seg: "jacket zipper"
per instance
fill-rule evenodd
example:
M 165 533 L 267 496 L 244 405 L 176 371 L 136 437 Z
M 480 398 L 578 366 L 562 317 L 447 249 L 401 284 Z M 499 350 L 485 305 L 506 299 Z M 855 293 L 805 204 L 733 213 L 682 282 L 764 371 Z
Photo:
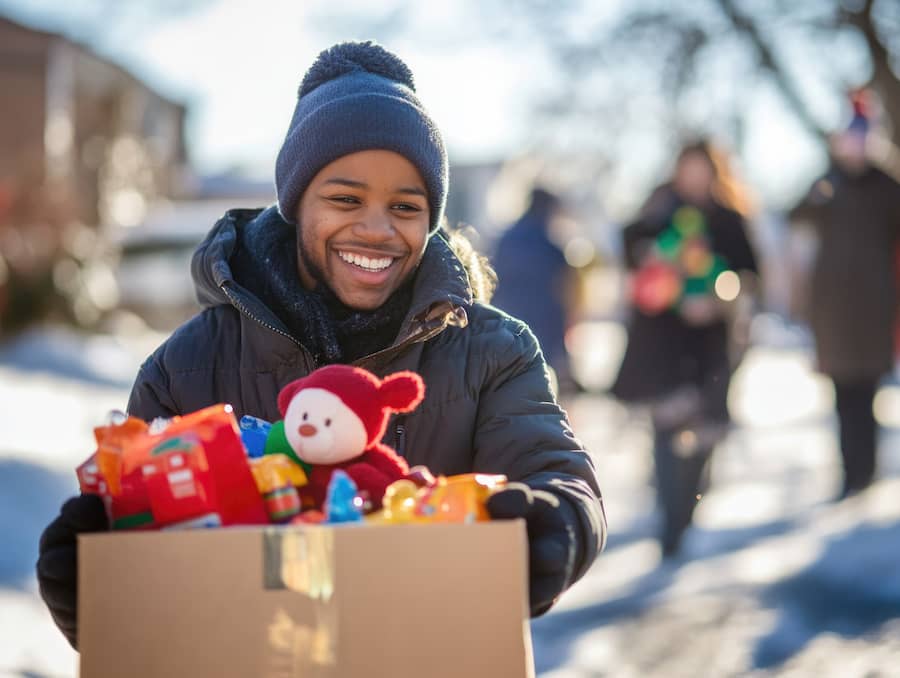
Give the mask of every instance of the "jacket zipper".
M 405 458 L 405 425 L 401 422 L 396 423 L 395 431 L 396 441 L 395 450 L 398 455 Z
M 234 294 L 229 291 L 226 282 L 219 286 L 233 305 L 244 315 L 249 319 L 276 333 L 289 339 L 298 346 L 302 347 L 299 341 L 289 334 L 255 316 Z

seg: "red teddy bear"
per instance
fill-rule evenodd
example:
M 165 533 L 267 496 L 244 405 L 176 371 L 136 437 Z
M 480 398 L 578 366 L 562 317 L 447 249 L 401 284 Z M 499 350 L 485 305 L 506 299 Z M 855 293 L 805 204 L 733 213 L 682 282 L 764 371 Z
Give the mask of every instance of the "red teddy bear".
M 392 449 L 381 443 L 391 412 L 409 412 L 421 402 L 424 396 L 424 383 L 419 375 L 408 371 L 394 373 L 382 380 L 365 369 L 344 365 L 330 365 L 316 370 L 309 375 L 285 386 L 278 395 L 278 406 L 284 421 L 285 438 L 299 458 L 312 466 L 308 484 L 303 490 L 311 495 L 316 507 L 322 507 L 330 479 L 335 469 L 342 469 L 352 478 L 361 494 L 367 494 L 374 507 L 379 507 L 386 488 L 394 481 L 405 477 L 409 470 L 407 462 Z

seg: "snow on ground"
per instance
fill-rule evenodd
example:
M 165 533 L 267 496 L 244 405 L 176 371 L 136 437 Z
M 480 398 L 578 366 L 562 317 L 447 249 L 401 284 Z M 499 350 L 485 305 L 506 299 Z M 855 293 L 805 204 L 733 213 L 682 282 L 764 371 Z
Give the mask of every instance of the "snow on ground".
M 553 612 L 532 623 L 537 668 L 544 678 L 660 676 L 895 676 L 900 662 L 900 482 L 900 429 L 887 427 L 882 432 L 880 481 L 866 493 L 839 504 L 829 501 L 840 485 L 830 386 L 810 371 L 809 351 L 803 341 L 784 341 L 784 332 L 778 341 L 763 342 L 749 353 L 732 389 L 730 404 L 739 425 L 713 459 L 710 490 L 703 496 L 681 557 L 661 563 L 655 543 L 650 438 L 645 418 L 600 395 L 583 395 L 568 404 L 575 428 L 596 456 L 611 529 L 609 544 L 588 575 L 565 595 Z M 0 349 L 0 529 L 4 542 L 0 559 L 0 676 L 74 677 L 78 660 L 53 624 L 36 593 L 33 572 L 38 535 L 76 485 L 73 469 L 93 449 L 92 430 L 112 408 L 124 408 L 136 367 L 160 337 L 86 337 L 62 330 L 41 330 Z M 895 427 L 900 418 L 897 386 L 882 390 L 880 418 Z M 597 355 L 581 361 L 598 366 L 592 385 L 607 380 L 616 355 Z M 595 327 L 602 341 L 593 343 L 588 331 L 580 339 L 584 346 L 620 345 L 614 326 Z
M 125 409 L 130 385 L 147 350 L 156 337 L 142 336 L 137 341 L 111 337 L 79 335 L 60 329 L 30 331 L 13 342 L 0 347 L 0 534 L 4 543 L 0 553 L 0 657 L 0 676 L 62 678 L 76 675 L 77 657 L 54 625 L 36 590 L 34 571 L 39 533 L 55 516 L 63 500 L 79 490 L 73 469 L 94 449 L 93 430 L 111 409 Z

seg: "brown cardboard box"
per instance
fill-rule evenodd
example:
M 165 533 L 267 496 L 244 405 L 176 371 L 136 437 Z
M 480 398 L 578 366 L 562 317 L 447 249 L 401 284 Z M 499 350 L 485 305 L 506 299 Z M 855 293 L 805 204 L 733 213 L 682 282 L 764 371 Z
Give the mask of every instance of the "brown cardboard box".
M 382 526 L 239 527 L 204 530 L 115 533 L 79 537 L 79 638 L 82 678 L 262 677 L 266 678 L 323 677 L 520 677 L 534 675 L 527 607 L 527 542 L 522 521 L 489 523 Z

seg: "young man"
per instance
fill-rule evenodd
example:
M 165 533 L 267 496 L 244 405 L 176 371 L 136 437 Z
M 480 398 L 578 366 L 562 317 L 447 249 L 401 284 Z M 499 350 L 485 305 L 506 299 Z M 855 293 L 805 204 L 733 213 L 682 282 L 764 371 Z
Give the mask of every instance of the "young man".
M 426 400 L 412 414 L 394 421 L 385 440 L 413 464 L 426 464 L 435 474 L 505 473 L 512 483 L 491 499 L 489 509 L 494 518 L 526 518 L 530 544 L 531 614 L 542 614 L 590 565 L 605 541 L 605 519 L 593 466 L 552 395 L 543 358 L 528 327 L 474 298 L 472 281 L 486 275 L 472 256 L 465 267 L 441 227 L 447 189 L 447 159 L 441 136 L 416 97 L 411 72 L 397 57 L 372 43 L 344 43 L 322 52 L 302 81 L 296 108 L 276 164 L 277 208 L 228 211 L 196 251 L 191 268 L 204 311 L 176 331 L 142 366 L 131 395 L 128 412 L 145 419 L 182 414 L 219 402 L 231 402 L 237 415 L 250 414 L 271 420 L 280 418 L 275 399 L 281 386 L 326 363 L 354 363 L 382 375 L 402 369 L 417 371 L 426 380 Z M 42 594 L 57 624 L 76 647 L 76 533 L 107 528 L 102 508 L 93 496 L 70 499 L 43 535 L 37 569 Z

